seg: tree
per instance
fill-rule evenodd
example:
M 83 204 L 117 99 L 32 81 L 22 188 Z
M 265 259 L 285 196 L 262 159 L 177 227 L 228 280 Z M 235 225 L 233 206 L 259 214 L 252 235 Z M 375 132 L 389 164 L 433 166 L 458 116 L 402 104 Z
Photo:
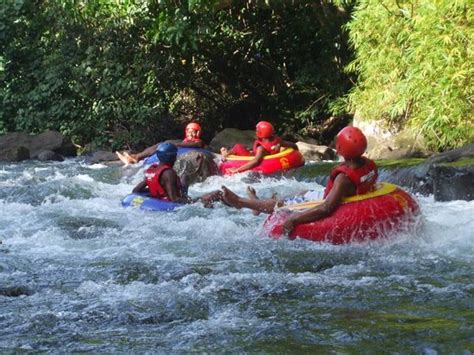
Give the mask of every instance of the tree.
M 457 147 L 474 142 L 473 101 L 473 28 L 472 23 L 474 10 L 467 0 L 407 0 L 403 1 L 381 0 L 360 0 L 353 14 L 353 19 L 347 26 L 352 44 L 355 50 L 355 60 L 348 66 L 348 70 L 358 74 L 358 81 L 348 96 L 348 108 L 368 119 L 379 120 L 401 127 L 408 126 L 420 132 L 425 138 L 430 148 L 441 150 Z

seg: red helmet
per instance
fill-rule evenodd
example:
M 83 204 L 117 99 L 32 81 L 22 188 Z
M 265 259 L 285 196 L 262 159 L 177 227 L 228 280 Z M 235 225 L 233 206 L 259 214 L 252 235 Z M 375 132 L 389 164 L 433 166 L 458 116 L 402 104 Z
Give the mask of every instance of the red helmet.
M 342 156 L 346 159 L 350 159 L 358 157 L 362 155 L 365 151 L 367 147 L 367 140 L 365 136 L 359 128 L 353 127 L 345 127 L 337 134 L 336 139 L 336 149 L 338 154 Z
M 192 129 L 196 131 L 197 131 L 197 136 L 199 139 L 201 132 L 201 127 L 198 123 L 192 122 L 186 126 L 185 131 L 189 130 L 187 129 Z
M 268 138 L 274 135 L 274 129 L 273 125 L 269 122 L 265 121 L 260 121 L 256 126 L 256 134 L 259 139 Z

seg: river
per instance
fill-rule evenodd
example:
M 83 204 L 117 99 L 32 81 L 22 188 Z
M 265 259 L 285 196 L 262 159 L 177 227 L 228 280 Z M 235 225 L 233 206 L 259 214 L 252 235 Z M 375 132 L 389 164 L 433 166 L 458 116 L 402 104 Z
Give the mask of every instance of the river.
M 91 165 L 72 159 L 61 163 L 26 162 L 0 165 L 0 288 L 0 352 L 149 352 L 168 353 L 211 352 L 266 353 L 273 352 L 468 353 L 474 352 L 474 201 L 435 202 L 432 197 L 417 196 L 423 215 L 422 228 L 414 234 L 398 234 L 386 240 L 362 244 L 336 246 L 303 240 L 271 239 L 263 235 L 261 228 L 265 215 L 255 216 L 248 210 L 236 210 L 218 204 L 212 209 L 205 209 L 199 204 L 190 205 L 176 212 L 156 213 L 121 207 L 120 201 L 143 176 L 140 169 Z M 273 190 L 284 194 L 315 187 L 315 183 L 267 178 L 252 182 L 244 175 L 229 177 L 213 177 L 189 189 L 194 197 L 226 185 L 242 195 L 248 182 L 263 196 L 270 196 Z

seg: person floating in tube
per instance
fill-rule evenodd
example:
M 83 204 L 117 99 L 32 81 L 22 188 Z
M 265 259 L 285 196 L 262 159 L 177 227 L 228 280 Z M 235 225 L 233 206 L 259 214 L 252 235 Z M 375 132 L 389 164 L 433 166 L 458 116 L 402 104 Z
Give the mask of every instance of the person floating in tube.
M 252 151 L 249 151 L 244 145 L 239 143 L 234 145 L 232 149 L 228 150 L 225 146 L 220 149 L 223 161 L 228 155 L 249 156 L 254 156 L 254 158 L 238 168 L 230 168 L 227 170 L 231 173 L 239 173 L 251 169 L 260 164 L 265 156 L 279 153 L 282 147 L 289 147 L 298 150 L 297 146 L 295 143 L 283 140 L 275 134 L 274 126 L 270 122 L 264 121 L 260 121 L 256 126 L 256 139 L 253 145 Z
M 206 194 L 195 200 L 190 199 L 187 195 L 187 187 L 182 184 L 180 179 L 173 167 L 177 157 L 177 147 L 170 143 L 163 143 L 158 145 L 155 153 L 157 156 L 159 163 L 152 164 L 145 172 L 145 178 L 133 188 L 133 193 L 148 193 L 152 197 L 162 200 L 180 203 L 192 203 L 201 200 L 205 207 L 210 207 L 214 201 L 222 199 L 222 192 L 218 190 Z
M 200 137 L 202 129 L 200 125 L 195 122 L 191 122 L 186 126 L 185 131 L 185 137 L 182 142 L 177 143 L 173 144 L 178 147 L 200 148 L 204 148 L 205 144 Z M 154 154 L 158 147 L 159 143 L 156 144 L 145 149 L 141 152 L 134 154 L 130 154 L 126 152 L 116 152 L 117 157 L 126 165 L 136 163 Z
M 285 233 L 290 233 L 296 225 L 322 219 L 330 215 L 341 203 L 343 198 L 366 193 L 374 190 L 378 175 L 378 171 L 375 162 L 363 156 L 367 146 L 367 139 L 360 129 L 353 127 L 345 127 L 336 135 L 336 152 L 344 158 L 344 162 L 333 169 L 324 192 L 322 204 L 301 212 L 292 213 L 284 223 L 283 227 Z M 259 213 L 273 213 L 274 209 L 285 205 L 318 199 L 317 191 L 304 192 L 299 196 L 287 199 L 272 198 L 268 199 L 258 199 L 254 189 L 248 188 L 249 198 L 242 198 L 226 187 L 222 185 L 222 199 L 224 203 L 239 209 L 243 207 L 251 209 Z

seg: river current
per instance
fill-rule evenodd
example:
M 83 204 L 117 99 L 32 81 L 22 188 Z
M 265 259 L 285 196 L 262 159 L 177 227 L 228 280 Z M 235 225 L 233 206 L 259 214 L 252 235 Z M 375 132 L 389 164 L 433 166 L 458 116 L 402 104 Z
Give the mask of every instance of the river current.
M 279 352 L 462 353 L 474 353 L 474 201 L 435 202 L 432 196 L 417 196 L 422 212 L 422 228 L 412 234 L 397 234 L 384 241 L 338 246 L 304 240 L 270 239 L 261 232 L 265 215 L 255 216 L 248 210 L 231 209 L 219 203 L 212 209 L 205 209 L 198 202 L 171 213 L 157 213 L 122 207 L 120 201 L 143 176 L 143 169 L 87 165 L 75 159 L 59 163 L 27 162 L 0 166 L 0 352 L 151 352 L 156 353 L 218 352 L 259 353 Z M 213 177 L 190 187 L 190 194 L 195 197 L 218 188 L 224 184 L 242 195 L 250 183 L 262 197 L 269 197 L 274 191 L 286 195 L 308 188 L 323 188 L 315 183 L 284 179 L 265 178 L 253 181 L 243 174 L 231 177 Z

